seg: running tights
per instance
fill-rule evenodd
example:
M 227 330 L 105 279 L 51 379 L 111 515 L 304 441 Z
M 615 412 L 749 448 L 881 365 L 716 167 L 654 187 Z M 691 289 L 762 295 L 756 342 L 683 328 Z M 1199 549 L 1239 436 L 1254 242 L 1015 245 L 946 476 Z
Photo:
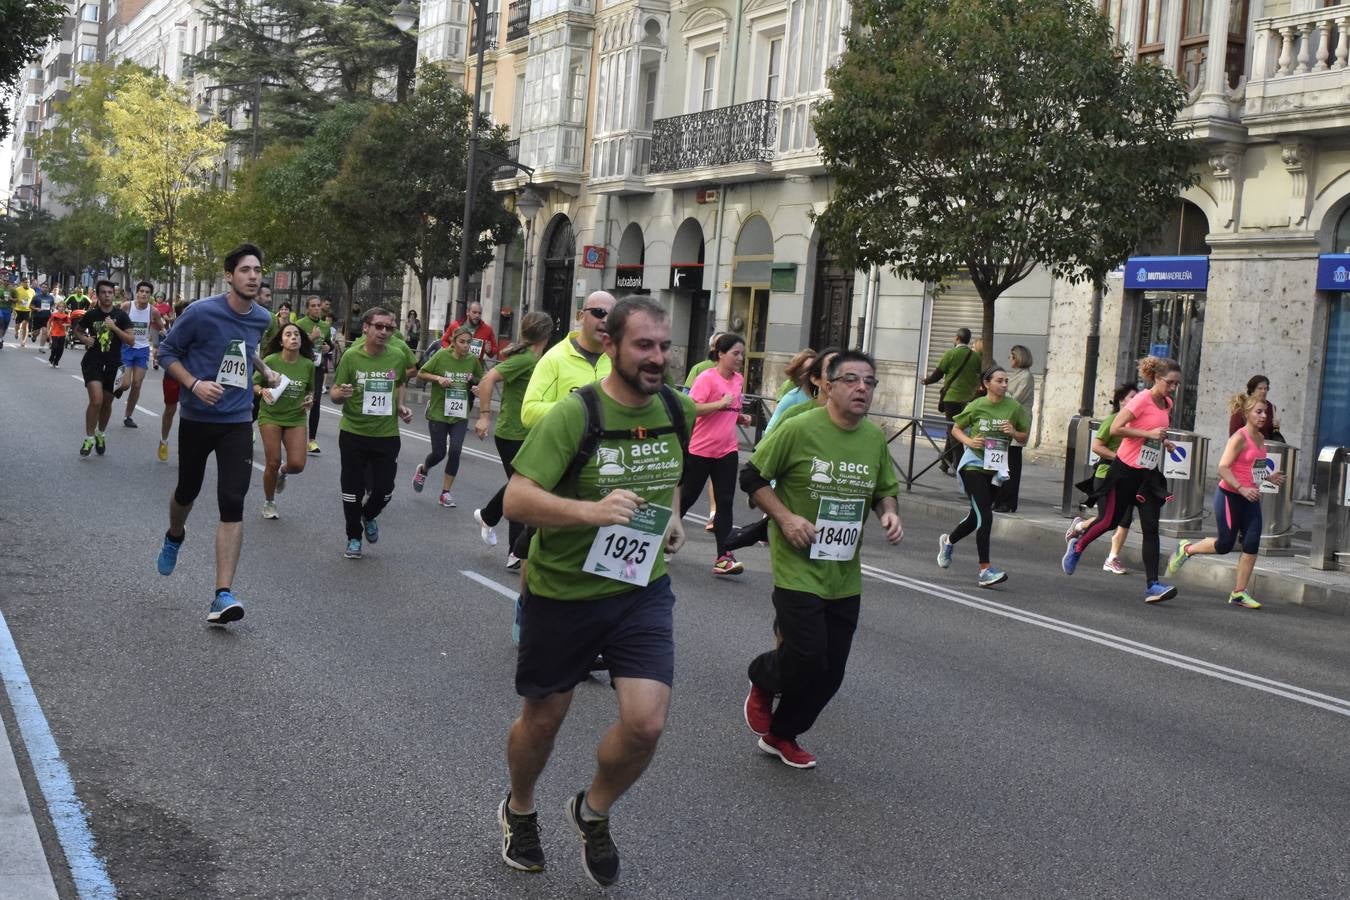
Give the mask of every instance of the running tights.
M 514 472 L 512 462 L 524 441 L 495 437 L 494 441 L 508 481 L 508 483 Z M 494 527 L 503 519 L 503 501 L 506 488 L 505 483 L 479 512 L 485 524 Z M 524 529 L 524 525 L 510 520 L 509 527 L 509 541 L 508 546 L 513 548 Z
M 398 436 L 388 437 L 371 437 L 339 431 L 340 479 L 345 521 L 346 535 L 349 540 L 360 538 L 362 534 L 362 518 L 375 519 L 391 499 L 395 481 L 401 440 Z
M 58 365 L 63 355 L 67 340 L 65 336 L 56 336 L 51 338 L 50 362 L 53 366 Z
M 1115 529 L 1124 519 L 1127 511 L 1131 506 L 1137 506 L 1142 538 L 1142 551 L 1147 586 L 1159 581 L 1160 548 L 1159 525 L 1162 502 L 1161 498 L 1139 496 L 1139 490 L 1147 472 L 1116 460 L 1112 462 L 1111 474 L 1114 478 L 1114 488 L 1100 504 L 1100 514 L 1078 539 L 1076 548 L 1080 554 L 1100 536 Z
M 431 451 L 426 457 L 423 464 L 424 471 L 430 473 L 433 467 L 443 459 L 446 459 L 445 474 L 453 478 L 457 475 L 461 457 L 463 443 L 467 428 L 467 420 L 461 420 L 454 423 L 450 423 L 434 420 L 428 420 L 428 426 L 431 443 Z
M 683 477 L 681 483 L 681 506 L 680 513 L 681 519 L 703 493 L 705 483 L 711 477 L 716 505 L 714 520 L 714 529 L 719 557 L 727 552 L 726 545 L 732 526 L 735 491 L 739 462 L 738 452 L 734 451 L 718 458 L 705 457 L 690 453 L 686 457 Z
M 972 509 L 949 536 L 949 541 L 954 545 L 973 532 L 976 536 L 978 557 L 981 565 L 990 564 L 990 540 L 993 517 L 993 489 L 992 481 L 996 473 L 980 469 L 963 469 L 960 473 Z
M 252 470 L 252 427 L 250 423 L 213 423 L 183 419 L 179 426 L 179 464 L 178 481 L 173 497 L 178 506 L 189 507 L 195 502 L 203 484 L 208 457 L 214 452 L 217 465 L 217 493 L 221 523 L 241 522 L 243 518 L 244 500 L 250 485 Z

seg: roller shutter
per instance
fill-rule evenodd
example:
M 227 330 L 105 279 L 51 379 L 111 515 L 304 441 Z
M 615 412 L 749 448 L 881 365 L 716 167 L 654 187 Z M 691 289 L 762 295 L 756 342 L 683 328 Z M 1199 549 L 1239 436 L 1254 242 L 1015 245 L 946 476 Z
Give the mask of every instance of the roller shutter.
M 969 276 L 961 275 L 954 278 L 939 295 L 934 303 L 930 325 L 927 367 L 923 375 L 931 373 L 944 353 L 951 348 L 955 332 L 962 327 L 970 328 L 972 335 L 972 343 L 982 335 L 983 303 Z M 926 416 L 939 416 L 938 403 L 941 382 L 927 388 L 924 393 L 924 412 Z M 979 361 L 973 358 L 968 365 L 979 367 Z

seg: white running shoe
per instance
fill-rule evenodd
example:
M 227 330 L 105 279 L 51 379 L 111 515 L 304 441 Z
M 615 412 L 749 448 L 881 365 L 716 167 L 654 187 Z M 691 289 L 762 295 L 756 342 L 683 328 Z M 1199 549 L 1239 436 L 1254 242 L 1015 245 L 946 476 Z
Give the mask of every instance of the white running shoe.
M 480 538 L 487 546 L 496 546 L 498 542 L 497 536 L 493 527 L 486 524 L 483 520 L 481 514 L 481 509 L 475 509 L 473 512 L 473 517 L 480 527 Z

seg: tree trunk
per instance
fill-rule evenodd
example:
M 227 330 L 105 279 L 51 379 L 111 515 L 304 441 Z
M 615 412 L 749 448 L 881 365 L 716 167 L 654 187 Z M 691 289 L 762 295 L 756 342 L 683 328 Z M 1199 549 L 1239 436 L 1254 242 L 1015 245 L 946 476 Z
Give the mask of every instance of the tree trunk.
M 987 297 L 982 294 L 982 332 L 983 346 L 981 370 L 986 369 L 994 363 L 993 350 L 993 344 L 995 332 L 995 303 L 998 295 Z

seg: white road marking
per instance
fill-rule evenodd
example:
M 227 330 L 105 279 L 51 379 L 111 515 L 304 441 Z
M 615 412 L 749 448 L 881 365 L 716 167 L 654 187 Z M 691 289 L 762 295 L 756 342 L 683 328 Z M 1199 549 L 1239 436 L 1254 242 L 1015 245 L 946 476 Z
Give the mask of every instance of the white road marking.
M 874 579 L 913 590 L 975 609 L 1057 632 L 1171 666 L 1292 700 L 1345 716 L 1350 717 L 1350 701 L 1180 654 L 1154 646 L 964 593 L 951 588 L 863 564 L 862 573 Z
M 461 570 L 462 575 L 498 593 L 508 599 L 514 601 L 518 598 L 519 592 L 509 588 L 492 579 L 470 570 Z
M 154 412 L 138 404 L 135 408 L 136 410 L 152 417 L 159 418 L 160 414 Z

